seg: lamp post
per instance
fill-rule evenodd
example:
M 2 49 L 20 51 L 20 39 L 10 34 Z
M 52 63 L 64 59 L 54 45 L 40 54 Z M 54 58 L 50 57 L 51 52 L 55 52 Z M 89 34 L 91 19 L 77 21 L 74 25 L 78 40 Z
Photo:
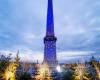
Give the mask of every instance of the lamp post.
M 59 64 L 56 68 L 57 72 L 60 72 L 58 73 L 62 72 L 60 65 Z
M 56 69 L 58 73 L 58 77 L 56 77 L 60 79 L 58 80 L 62 80 L 61 75 L 62 70 L 60 65 L 59 64 L 56 68 Z

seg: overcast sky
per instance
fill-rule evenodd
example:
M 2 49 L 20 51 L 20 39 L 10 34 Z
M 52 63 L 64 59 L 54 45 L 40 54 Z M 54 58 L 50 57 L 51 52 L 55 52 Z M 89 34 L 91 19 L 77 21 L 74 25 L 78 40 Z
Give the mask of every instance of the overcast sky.
M 89 59 L 91 55 L 95 55 L 99 60 L 100 58 L 100 0 L 53 0 L 54 13 L 55 31 L 56 37 L 58 38 L 57 45 L 57 51 L 58 61 L 68 61 L 70 60 L 84 58 L 85 60 L 88 56 Z M 22 60 L 30 60 L 34 61 L 34 60 L 38 59 L 42 61 L 43 57 L 44 49 L 43 38 L 45 35 L 46 25 L 47 5 L 47 0 L 0 0 L 0 51 L 5 54 L 12 53 L 12 55 L 16 55 L 18 49 L 20 52 L 20 54 L 19 54 Z

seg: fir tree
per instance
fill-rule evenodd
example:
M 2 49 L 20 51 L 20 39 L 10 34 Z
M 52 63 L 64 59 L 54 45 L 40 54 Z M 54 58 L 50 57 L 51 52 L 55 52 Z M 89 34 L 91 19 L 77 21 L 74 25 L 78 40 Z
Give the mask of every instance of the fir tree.
M 0 80 L 5 80 L 4 77 L 5 70 L 8 66 L 10 63 L 11 58 L 11 54 L 8 55 L 10 56 L 5 57 L 7 56 L 1 55 L 0 56 Z
M 19 50 L 16 55 L 15 62 L 17 69 L 19 67 L 20 61 L 19 54 Z
M 43 64 L 40 70 L 40 74 L 43 80 L 52 80 L 52 77 L 51 77 L 49 68 L 47 64 Z
M 74 69 L 73 80 L 92 80 L 92 76 L 87 69 L 86 70 L 85 64 L 78 64 L 75 70 Z

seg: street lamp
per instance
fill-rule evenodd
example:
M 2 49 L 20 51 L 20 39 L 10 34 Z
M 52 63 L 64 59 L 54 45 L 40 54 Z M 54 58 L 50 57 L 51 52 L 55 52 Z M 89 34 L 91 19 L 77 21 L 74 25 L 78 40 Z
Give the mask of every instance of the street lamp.
M 56 69 L 58 72 L 62 72 L 60 65 L 59 64 L 56 68 Z

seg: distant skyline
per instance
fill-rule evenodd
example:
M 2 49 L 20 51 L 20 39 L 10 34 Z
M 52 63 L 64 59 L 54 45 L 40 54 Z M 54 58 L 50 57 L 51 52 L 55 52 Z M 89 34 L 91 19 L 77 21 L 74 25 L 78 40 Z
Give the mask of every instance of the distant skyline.
M 98 0 L 53 0 L 54 14 L 54 18 L 55 34 L 58 39 L 57 44 L 57 51 L 58 61 L 63 61 L 61 62 L 67 61 L 71 61 L 76 58 L 76 62 L 79 59 L 83 58 L 87 60 L 87 58 L 89 59 L 93 54 L 98 59 L 100 59 L 100 14 L 100 1 Z M 40 61 L 44 60 L 43 59 L 44 49 L 43 39 L 45 35 L 46 31 L 46 26 L 47 6 L 47 0 L 0 0 L 0 52 L 5 53 L 5 54 L 12 53 L 12 54 L 14 57 L 19 49 L 20 53 L 19 55 L 23 61 L 24 59 L 29 60 L 36 61 L 37 59 Z

